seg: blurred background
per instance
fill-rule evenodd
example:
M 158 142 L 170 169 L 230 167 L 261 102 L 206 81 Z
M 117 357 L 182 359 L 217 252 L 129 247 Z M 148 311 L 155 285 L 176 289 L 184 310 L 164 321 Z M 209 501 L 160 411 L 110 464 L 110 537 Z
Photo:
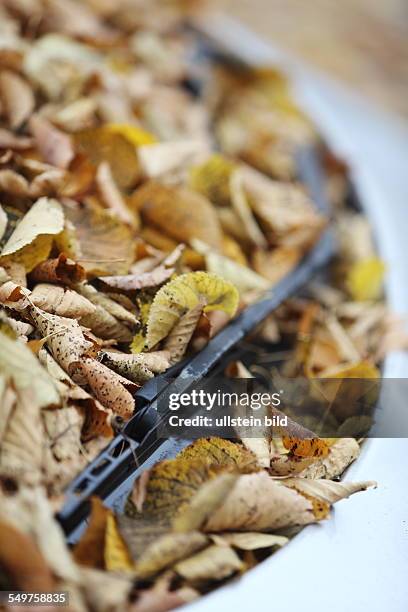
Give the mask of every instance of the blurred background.
M 311 63 L 350 85 L 379 105 L 402 116 L 408 121 L 408 0 L 222 0 L 216 5 L 232 16 L 242 21 L 260 35 L 295 53 Z

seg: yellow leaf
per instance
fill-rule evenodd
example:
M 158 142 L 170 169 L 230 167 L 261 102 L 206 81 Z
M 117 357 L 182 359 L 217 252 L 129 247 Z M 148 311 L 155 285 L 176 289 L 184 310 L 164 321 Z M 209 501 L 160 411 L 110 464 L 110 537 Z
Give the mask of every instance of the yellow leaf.
M 353 264 L 347 275 L 346 283 L 349 291 L 354 300 L 358 301 L 373 300 L 380 297 L 385 270 L 385 264 L 379 259 L 374 257 L 361 260 Z
M 35 203 L 19 223 L 3 248 L 0 258 L 1 265 L 11 261 L 24 265 L 28 273 L 39 263 L 47 258 L 51 250 L 52 243 L 55 236 L 62 232 L 64 225 L 64 214 L 60 204 L 57 200 L 46 198 L 41 198 Z
M 118 529 L 114 515 L 110 512 L 107 517 L 105 539 L 105 547 L 104 551 L 105 567 L 107 571 L 126 572 L 133 571 L 134 567 L 129 551 Z
M 231 201 L 230 186 L 230 178 L 236 167 L 236 164 L 219 154 L 213 154 L 207 161 L 200 165 L 193 167 L 190 174 L 190 184 L 192 188 L 205 196 L 215 204 L 222 205 L 229 205 Z
M 153 144 L 157 142 L 157 138 L 152 134 L 134 125 L 117 123 L 107 123 L 104 127 L 107 131 L 114 134 L 118 134 L 122 136 L 129 142 L 137 147 L 139 146 Z
M 238 306 L 239 298 L 237 289 L 229 282 L 216 275 L 200 271 L 185 274 L 180 276 L 168 283 L 158 291 L 153 301 L 149 314 L 147 329 L 146 343 L 149 349 L 166 337 L 175 325 L 185 313 L 198 305 L 202 298 L 205 304 L 203 311 L 220 310 L 225 311 L 230 317 L 234 316 Z

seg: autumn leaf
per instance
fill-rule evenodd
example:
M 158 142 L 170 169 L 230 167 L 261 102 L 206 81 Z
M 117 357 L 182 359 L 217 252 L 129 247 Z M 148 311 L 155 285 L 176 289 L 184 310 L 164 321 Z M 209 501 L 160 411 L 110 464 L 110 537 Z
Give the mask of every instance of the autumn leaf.
M 378 299 L 381 293 L 385 269 L 385 264 L 378 258 L 361 259 L 354 263 L 348 272 L 346 281 L 347 287 L 353 299 L 357 301 L 372 300 Z
M 338 440 L 330 447 L 330 451 L 328 455 L 311 464 L 299 473 L 299 477 L 317 479 L 321 478 L 332 479 L 342 475 L 343 471 L 360 455 L 360 447 L 354 438 L 344 438 Z
M 36 145 L 40 152 L 44 161 L 52 165 L 62 169 L 68 168 L 75 154 L 71 138 L 66 134 L 55 127 L 43 117 L 39 115 L 33 115 L 29 121 L 30 130 L 35 140 Z
M 87 529 L 73 549 L 73 556 L 76 562 L 84 566 L 103 569 L 105 566 L 105 537 L 107 522 L 109 514 L 109 510 L 103 506 L 102 502 L 96 497 L 92 497 L 91 500 L 92 507 L 90 520 Z
M 202 311 L 207 312 L 213 310 L 224 310 L 230 317 L 235 314 L 238 304 L 238 293 L 234 286 L 220 277 L 202 272 L 196 272 L 179 276 L 159 290 L 154 299 L 150 309 L 147 330 L 146 343 L 149 348 L 154 346 L 167 335 L 184 314 L 189 310 L 197 306 L 201 298 L 206 302 Z
M 114 515 L 110 512 L 107 516 L 106 523 L 104 558 L 104 566 L 108 571 L 117 572 L 133 572 L 134 566 L 127 547 L 118 529 Z
M 90 301 L 72 290 L 55 285 L 45 283 L 41 283 L 36 285 L 30 297 L 32 303 L 39 308 L 48 313 L 64 317 L 80 319 L 87 316 L 91 315 L 95 312 L 96 308 Z
M 226 546 L 222 546 L 212 545 L 201 552 L 183 561 L 178 562 L 174 567 L 175 572 L 191 583 L 194 584 L 205 582 L 209 580 L 223 580 L 231 575 L 244 569 L 243 563 L 233 549 Z
M 134 204 L 138 209 L 144 222 L 150 224 L 159 229 L 165 234 L 181 242 L 187 242 L 194 237 L 199 239 L 215 248 L 221 248 L 221 231 L 216 213 L 211 204 L 202 196 L 193 191 L 183 187 L 175 187 L 162 184 L 158 182 L 149 181 L 133 195 L 132 200 Z
M 24 392 L 24 390 L 31 389 L 34 394 L 37 405 L 41 407 L 58 405 L 60 400 L 59 395 L 52 379 L 40 365 L 35 357 L 29 349 L 21 343 L 13 340 L 0 331 L 0 370 L 2 374 L 12 378 L 16 388 Z
M 30 209 L 19 223 L 3 248 L 0 257 L 0 265 L 12 261 L 15 263 L 22 263 L 29 273 L 38 263 L 48 258 L 54 237 L 63 231 L 64 219 L 64 215 L 61 205 L 55 199 L 41 198 Z
M 74 203 L 64 207 L 64 212 L 75 228 L 75 235 L 81 251 L 81 255 L 78 261 L 85 269 L 87 273 L 95 276 L 107 274 L 126 274 L 133 260 L 133 237 L 130 229 L 127 225 L 111 216 L 108 212 L 101 207 L 87 203 L 81 206 Z
M 34 109 L 35 101 L 33 92 L 30 86 L 24 79 L 14 72 L 7 70 L 3 70 L 0 74 L 0 96 L 3 102 L 8 118 L 9 125 L 13 129 L 19 128 L 22 123 L 30 116 Z
M 55 579 L 50 568 L 44 559 L 32 538 L 22 532 L 9 523 L 2 520 L 0 523 L 0 537 L 2 544 L 0 551 L 0 563 L 9 580 L 8 585 L 9 588 L 18 588 L 25 591 L 46 592 L 50 592 L 54 590 L 55 586 Z
M 78 263 L 70 259 L 62 252 L 57 258 L 47 260 L 38 264 L 31 272 L 31 278 L 34 282 L 55 283 L 60 283 L 70 285 L 84 281 L 86 277 L 85 269 Z

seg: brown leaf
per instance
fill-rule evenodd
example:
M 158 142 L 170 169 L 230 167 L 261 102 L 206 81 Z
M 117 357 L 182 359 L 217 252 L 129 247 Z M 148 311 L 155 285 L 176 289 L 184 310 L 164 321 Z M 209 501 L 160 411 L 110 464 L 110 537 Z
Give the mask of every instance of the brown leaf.
M 83 358 L 80 363 L 78 368 L 82 376 L 90 387 L 94 395 L 101 403 L 104 406 L 125 419 L 129 419 L 133 412 L 135 407 L 135 403 L 131 394 L 125 387 L 123 383 L 128 383 L 128 381 L 102 364 L 91 358 Z
M 244 564 L 233 550 L 227 546 L 221 546 L 213 545 L 185 560 L 179 562 L 174 566 L 174 570 L 184 579 L 193 584 L 201 583 L 213 580 L 217 581 L 222 580 L 244 569 Z
M 14 72 L 7 70 L 3 70 L 0 74 L 0 97 L 4 105 L 7 115 L 9 124 L 12 129 L 19 128 L 24 121 L 30 116 L 34 109 L 35 103 L 34 96 L 31 87 L 24 79 Z
M 293 495 L 294 491 L 283 486 L 277 481 L 268 476 L 265 472 L 240 476 L 232 490 L 221 505 L 208 519 L 204 528 L 206 532 L 228 531 L 270 531 L 291 526 L 309 524 L 324 517 L 324 512 L 321 516 L 314 508 L 312 502 L 301 495 Z
M 55 580 L 49 567 L 32 538 L 18 530 L 11 524 L 2 520 L 0 523 L 0 538 L 2 545 L 0 548 L 0 564 L 8 580 L 4 586 L 12 590 L 19 589 L 29 592 L 50 592 L 54 590 L 55 586 Z
M 140 223 L 135 211 L 131 211 L 127 206 L 125 201 L 115 182 L 108 162 L 104 161 L 99 164 L 96 175 L 96 184 L 103 202 L 112 212 L 118 219 L 127 224 L 134 229 L 138 228 Z
M 134 572 L 134 565 L 127 546 L 118 529 L 115 517 L 111 511 L 107 517 L 106 531 L 105 536 L 104 563 L 106 570 L 110 572 Z
M 210 202 L 198 193 L 183 187 L 166 186 L 157 182 L 149 181 L 133 195 L 133 199 L 144 221 L 158 228 L 165 234 L 179 241 L 188 242 L 192 238 L 197 238 L 217 249 L 221 249 L 221 231 L 216 213 Z
M 82 282 L 86 277 L 85 269 L 78 263 L 70 259 L 62 252 L 57 258 L 47 260 L 38 264 L 31 272 L 31 280 L 35 282 L 54 283 L 59 283 L 67 285 L 70 285 Z
M 300 472 L 299 476 L 303 478 L 309 478 L 316 479 L 323 478 L 332 479 L 341 475 L 348 466 L 357 458 L 360 453 L 360 447 L 354 438 L 344 438 L 338 440 L 330 447 L 330 451 L 327 457 L 321 458 Z
M 35 140 L 35 143 L 41 154 L 45 162 L 62 169 L 67 169 L 73 159 L 75 154 L 71 138 L 66 134 L 55 127 L 44 118 L 38 115 L 34 115 L 30 118 L 29 125 L 32 134 Z
M 98 167 L 101 162 L 108 162 L 114 180 L 120 190 L 127 190 L 133 187 L 139 178 L 140 174 L 139 163 L 134 145 L 121 135 L 109 129 L 109 124 L 101 127 L 84 130 L 74 135 L 74 140 L 80 151 L 85 154 L 94 165 Z
M 137 577 L 146 578 L 158 573 L 206 546 L 208 540 L 206 536 L 196 531 L 191 531 L 184 533 L 164 533 L 160 526 L 152 526 L 142 520 L 137 520 L 120 517 L 119 522 L 120 530 L 131 552 Z
M 200 303 L 183 315 L 170 332 L 164 344 L 164 350 L 169 352 L 171 365 L 177 363 L 183 356 L 187 349 L 189 343 L 196 328 L 204 306 L 204 302 L 200 302 Z
M 20 482 L 30 485 L 37 485 L 42 481 L 43 451 L 44 434 L 41 420 L 39 403 L 33 390 L 16 388 L 15 393 L 15 398 L 13 407 L 9 412 L 7 421 L 1 441 L 0 458 L 0 474 L 15 479 Z M 6 414 L 1 416 L 6 419 Z
M 73 556 L 76 562 L 80 564 L 88 567 L 104 569 L 105 565 L 104 550 L 105 552 L 105 534 L 109 510 L 105 508 L 98 497 L 91 497 L 91 514 L 87 529 L 73 549 Z
M 259 249 L 255 250 L 252 260 L 253 266 L 257 273 L 268 279 L 271 285 L 275 285 L 287 275 L 296 265 L 299 261 L 301 256 L 299 249 L 292 247 L 279 247 L 271 251 L 268 251 Z
M 215 543 L 220 544 L 224 542 L 231 546 L 240 550 L 245 550 L 249 551 L 278 546 L 280 547 L 284 545 L 289 541 L 287 537 L 274 535 L 269 533 L 247 532 L 243 532 L 241 533 L 238 532 L 234 533 L 224 533 L 213 536 Z
M 30 297 L 33 304 L 39 308 L 46 312 L 64 317 L 79 319 L 89 316 L 95 313 L 96 307 L 88 300 L 74 291 L 59 286 L 43 283 L 36 285 Z
M 364 491 L 371 487 L 376 487 L 376 482 L 372 481 L 358 482 L 337 482 L 332 480 L 326 479 L 293 478 L 289 478 L 284 481 L 285 486 L 292 488 L 307 496 L 316 498 L 328 504 L 333 504 L 340 500 L 348 497 L 357 492 Z
M 170 366 L 169 355 L 166 351 L 137 354 L 129 354 L 104 351 L 98 356 L 102 363 L 122 376 L 138 384 L 142 384 L 153 378 L 153 373 L 160 373 L 165 371 Z
M 64 209 L 68 218 L 74 225 L 76 232 L 76 237 L 79 243 L 82 255 L 79 261 L 89 274 L 95 275 L 108 274 L 126 274 L 134 257 L 134 243 L 132 234 L 129 227 L 113 217 L 101 207 L 88 203 L 81 205 L 71 201 Z
M 33 144 L 33 139 L 29 137 L 25 136 L 21 136 L 15 135 L 11 132 L 3 128 L 0 128 L 0 148 L 16 150 L 23 150 L 31 148 Z
M 111 288 L 128 292 L 131 292 L 146 288 L 157 287 L 159 286 L 171 277 L 174 272 L 174 268 L 161 266 L 159 266 L 150 271 L 140 274 L 132 274 L 121 276 L 105 276 L 100 278 L 101 282 Z
M 55 359 L 68 374 L 76 381 L 81 382 L 83 375 L 79 369 L 84 359 L 90 356 L 96 356 L 97 348 L 90 342 L 86 340 L 77 321 L 75 320 L 46 313 L 34 306 L 28 308 L 30 316 L 38 330 L 41 332 L 42 336 L 48 338 L 47 343 L 50 350 Z

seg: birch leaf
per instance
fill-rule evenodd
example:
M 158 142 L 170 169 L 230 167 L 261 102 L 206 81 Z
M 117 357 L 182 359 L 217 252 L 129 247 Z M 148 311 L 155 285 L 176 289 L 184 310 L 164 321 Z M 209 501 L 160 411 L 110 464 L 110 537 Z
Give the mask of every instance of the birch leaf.
M 153 373 L 160 373 L 165 371 L 170 366 L 169 355 L 166 351 L 138 354 L 129 354 L 104 351 L 98 356 L 102 363 L 122 376 L 138 384 L 142 384 L 153 378 Z
M 202 312 L 204 304 L 200 302 L 184 315 L 183 315 L 170 332 L 166 339 L 164 346 L 164 350 L 169 352 L 171 359 L 171 363 L 174 364 L 180 361 L 187 349 L 189 343 L 196 328 Z
M 88 358 L 83 358 L 79 365 L 79 371 L 90 387 L 94 395 L 101 403 L 104 406 L 125 419 L 129 419 L 133 413 L 135 406 L 135 402 L 131 394 L 125 387 L 123 383 L 128 383 L 125 379 L 94 359 Z
M 32 538 L 22 532 L 10 523 L 3 521 L 0 522 L 0 539 L 2 543 L 0 550 L 0 563 L 4 572 L 12 581 L 15 586 L 22 590 L 30 592 L 50 592 L 54 590 L 55 586 L 55 580 L 49 567 Z
M 79 283 L 85 280 L 86 276 L 85 270 L 81 265 L 70 259 L 62 252 L 57 258 L 47 260 L 38 264 L 31 272 L 31 280 L 41 283 L 59 283 L 69 285 Z
M 86 340 L 80 327 L 76 320 L 47 313 L 34 306 L 29 309 L 30 315 L 35 325 L 39 330 L 43 337 L 47 337 L 47 343 L 50 350 L 55 359 L 68 374 L 76 381 L 81 382 L 81 372 L 78 371 L 83 359 L 90 356 L 95 356 L 97 352 L 97 348 L 90 342 Z
M 204 527 L 205 532 L 232 531 L 270 531 L 296 525 L 303 525 L 315 522 L 324 516 L 317 513 L 313 506 L 312 502 L 290 489 L 283 486 L 263 472 L 240 476 L 232 490 L 221 505 L 208 519 Z
M 92 315 L 97 308 L 88 300 L 74 291 L 52 284 L 40 283 L 34 287 L 30 297 L 33 304 L 44 311 L 53 314 L 64 317 L 79 319 Z
M 374 300 L 379 298 L 381 293 L 385 270 L 385 265 L 380 259 L 372 257 L 360 260 L 354 263 L 347 274 L 346 282 L 348 290 L 355 301 L 359 301 Z
M 65 213 L 76 229 L 76 236 L 81 252 L 80 262 L 88 273 L 96 276 L 107 274 L 126 274 L 133 260 L 134 254 L 134 245 L 132 233 L 128 226 L 112 216 L 103 208 L 86 203 L 80 206 L 76 204 L 65 207 Z
M 223 310 L 231 317 L 235 315 L 238 305 L 238 292 L 232 284 L 215 275 L 202 272 L 195 272 L 182 275 L 168 283 L 157 292 L 150 309 L 147 330 L 146 343 L 149 348 L 154 346 L 167 335 L 184 314 L 198 305 L 201 299 L 205 301 L 204 312 L 215 310 Z
M 338 440 L 330 449 L 328 456 L 321 458 L 300 472 L 299 477 L 304 478 L 319 479 L 323 478 L 331 480 L 341 475 L 348 466 L 357 458 L 360 453 L 360 447 L 354 438 L 344 438 Z
M 40 484 L 42 477 L 41 471 L 43 462 L 43 444 L 44 434 L 41 421 L 40 408 L 33 390 L 19 388 L 16 392 L 14 407 L 10 412 L 1 441 L 0 458 L 0 474 L 15 479 L 19 482 L 32 486 Z
M 29 349 L 20 342 L 11 339 L 0 331 L 0 372 L 5 375 L 12 378 L 15 386 L 18 390 L 32 389 L 35 396 L 35 400 L 40 407 L 55 406 L 59 404 L 60 400 L 57 390 L 51 378 L 48 374 L 40 365 L 36 358 Z
M 107 571 L 114 572 L 134 572 L 134 565 L 129 553 L 128 549 L 118 529 L 114 515 L 110 512 L 107 516 L 106 525 L 104 557 L 104 565 Z
M 109 514 L 109 510 L 105 508 L 98 497 L 91 497 L 91 514 L 87 529 L 83 534 L 78 542 L 73 549 L 73 557 L 78 564 L 90 567 L 104 569 L 105 565 L 105 537 L 107 521 Z
M 234 284 L 242 295 L 250 291 L 264 291 L 269 287 L 270 283 L 266 279 L 247 267 L 233 260 L 218 253 L 200 241 L 193 239 L 191 243 L 194 249 L 205 256 L 206 268 L 209 273 L 215 274 Z
M 71 138 L 66 134 L 54 126 L 43 117 L 34 114 L 30 119 L 29 126 L 37 147 L 41 154 L 44 161 L 61 169 L 67 169 L 73 159 L 75 154 Z
M 189 558 L 179 562 L 174 566 L 174 570 L 183 578 L 192 584 L 205 582 L 211 580 L 222 580 L 244 569 L 244 564 L 233 550 L 233 549 L 226 546 L 221 546 L 213 545 Z
M 14 72 L 7 70 L 3 70 L 0 74 L 0 86 L 1 96 L 7 115 L 9 124 L 12 129 L 16 129 L 30 116 L 34 109 L 35 101 L 31 87 L 24 79 Z
M 54 236 L 58 235 L 63 230 L 64 224 L 64 215 L 61 206 L 56 200 L 45 198 L 41 198 L 30 209 L 19 223 L 2 250 L 0 261 L 1 264 L 11 261 L 23 264 L 28 273 L 39 263 L 47 258 L 50 252 Z
M 134 229 L 137 229 L 139 225 L 139 220 L 135 212 L 130 210 L 127 206 L 123 197 L 115 182 L 108 162 L 104 161 L 99 164 L 96 175 L 96 183 L 103 202 L 112 212 L 117 218 Z
M 150 181 L 132 195 L 132 202 L 138 209 L 145 223 L 150 224 L 159 229 L 166 235 L 179 241 L 186 242 L 195 237 L 207 243 L 215 248 L 221 248 L 221 230 L 216 213 L 210 202 L 197 193 L 184 187 L 176 187 L 162 184 L 157 182 Z
M 132 292 L 147 288 L 157 287 L 169 279 L 175 271 L 175 269 L 171 267 L 158 266 L 151 271 L 140 274 L 135 274 L 111 276 L 105 276 L 100 279 L 102 283 L 110 288 L 127 292 Z
M 250 551 L 277 546 L 280 547 L 284 546 L 289 540 L 287 537 L 275 535 L 267 533 L 249 532 L 243 532 L 241 533 L 238 532 L 234 533 L 227 533 L 217 534 L 214 538 L 217 543 L 224 541 L 225 542 L 232 547 L 242 550 Z
M 285 486 L 292 488 L 310 497 L 316 498 L 331 505 L 342 499 L 346 498 L 357 492 L 364 491 L 371 487 L 376 487 L 375 481 L 355 482 L 337 482 L 332 480 L 324 479 L 288 478 L 284 482 Z

